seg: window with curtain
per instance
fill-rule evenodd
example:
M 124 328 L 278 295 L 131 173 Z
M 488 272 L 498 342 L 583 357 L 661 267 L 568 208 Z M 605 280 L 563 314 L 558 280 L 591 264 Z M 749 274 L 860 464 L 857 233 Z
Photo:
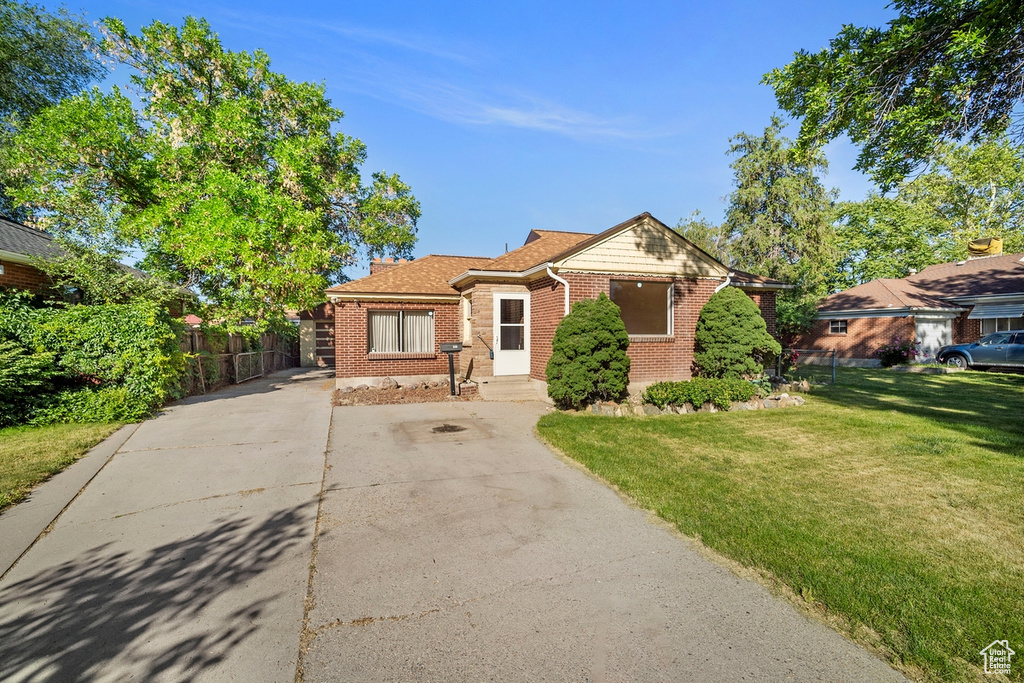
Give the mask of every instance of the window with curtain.
M 434 312 L 430 310 L 388 311 L 368 311 L 369 353 L 434 353 Z
M 611 280 L 610 285 L 610 299 L 620 307 L 620 314 L 629 335 L 672 335 L 671 324 L 673 284 L 669 282 L 649 282 L 618 280 Z

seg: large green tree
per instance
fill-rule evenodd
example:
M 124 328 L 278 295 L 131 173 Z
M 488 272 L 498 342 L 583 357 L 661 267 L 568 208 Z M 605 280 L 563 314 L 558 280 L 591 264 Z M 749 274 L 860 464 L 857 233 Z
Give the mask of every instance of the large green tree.
M 93 56 L 96 46 L 94 36 L 80 19 L 62 8 L 50 14 L 39 6 L 11 0 L 0 0 L 0 147 L 15 127 L 17 121 L 30 117 L 42 109 L 57 103 L 63 98 L 78 92 L 89 82 L 103 74 L 102 64 Z M 22 220 L 26 217 L 0 183 L 0 216 Z
M 362 141 L 334 130 L 343 113 L 330 104 L 322 84 L 294 82 L 271 70 L 268 54 L 227 51 L 205 20 L 188 18 L 181 28 L 157 22 L 132 35 L 116 18 L 103 20 L 103 49 L 109 58 L 132 69 L 132 97 L 115 86 L 106 93 L 95 88 L 44 110 L 21 127 L 0 161 L 15 198 L 29 205 L 50 230 L 109 251 L 140 250 L 145 256 L 140 266 L 166 281 L 194 288 L 210 306 L 209 316 L 225 320 L 279 321 L 284 308 L 308 308 L 322 301 L 323 291 L 359 251 L 407 255 L 413 246 L 419 205 L 399 176 L 379 172 L 365 185 L 359 173 L 367 153 Z
M 1013 112 L 1024 96 L 1024 3 L 1008 0 L 895 0 L 890 4 L 900 15 L 883 28 L 846 25 L 827 47 L 817 52 L 799 51 L 789 65 L 766 74 L 763 81 L 774 87 L 780 107 L 802 120 L 799 142 L 807 150 L 846 133 L 861 149 L 857 167 L 870 172 L 886 190 L 931 158 L 937 142 L 967 140 L 977 142 L 1020 125 Z
M 730 194 L 725 226 L 731 263 L 740 269 L 795 285 L 796 289 L 780 294 L 778 301 L 779 330 L 794 331 L 806 325 L 817 301 L 826 293 L 828 277 L 834 265 L 835 242 L 832 224 L 835 193 L 822 186 L 819 175 L 827 170 L 827 161 L 819 149 L 807 154 L 797 154 L 792 142 L 782 135 L 783 122 L 775 116 L 761 135 L 739 134 L 731 139 L 729 153 L 736 157 L 731 166 L 734 172 L 735 190 Z
M 843 255 L 834 288 L 840 289 L 879 277 L 905 277 L 911 269 L 967 258 L 969 241 L 985 237 L 1002 237 L 1006 252 L 1024 252 L 1024 149 L 1004 137 L 974 146 L 945 143 L 938 147 L 934 160 L 922 174 L 902 181 L 889 195 L 873 193 L 864 201 L 840 204 L 837 230 L 839 251 Z

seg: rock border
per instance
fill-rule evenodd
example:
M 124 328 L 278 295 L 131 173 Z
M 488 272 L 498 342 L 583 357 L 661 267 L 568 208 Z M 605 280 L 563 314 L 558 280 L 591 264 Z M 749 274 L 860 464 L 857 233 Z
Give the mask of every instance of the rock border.
M 726 412 L 710 402 L 696 408 L 688 403 L 681 405 L 669 405 L 664 408 L 631 400 L 625 403 L 597 402 L 584 411 L 597 415 L 618 417 L 631 416 L 653 416 L 674 414 L 678 415 L 704 413 Z M 762 398 L 755 398 L 745 402 L 733 402 L 727 412 L 782 408 L 805 405 L 805 399 L 801 396 L 791 396 L 787 392 Z

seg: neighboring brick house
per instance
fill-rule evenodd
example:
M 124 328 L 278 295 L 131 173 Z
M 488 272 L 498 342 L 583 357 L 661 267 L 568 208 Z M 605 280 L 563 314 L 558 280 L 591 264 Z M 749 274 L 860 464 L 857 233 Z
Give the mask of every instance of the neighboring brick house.
M 830 296 L 820 305 L 814 325 L 810 331 L 787 341 L 795 348 L 835 350 L 837 357 L 849 364 L 873 364 L 872 352 L 897 337 L 918 342 L 923 360 L 932 359 L 942 345 L 971 342 L 991 332 L 1024 328 L 1024 253 L 971 258 L 963 261 L 933 265 L 902 279 L 877 279 Z
M 0 288 L 12 288 L 38 292 L 48 286 L 49 278 L 32 264 L 34 259 L 52 257 L 60 254 L 61 250 L 54 244 L 52 236 L 47 233 L 0 217 Z
M 543 383 L 556 327 L 574 302 L 607 294 L 619 305 L 630 336 L 631 383 L 635 388 L 658 380 L 689 379 L 692 370 L 695 325 L 700 310 L 717 288 L 730 284 L 747 292 L 758 303 L 770 331 L 775 332 L 775 294 L 786 284 L 731 270 L 646 212 L 599 234 L 532 230 L 523 246 L 496 258 L 431 255 L 404 263 L 374 261 L 369 276 L 328 289 L 326 293 L 333 308 L 336 377 L 338 386 L 375 383 L 388 376 L 402 382 L 447 376 L 447 356 L 438 350 L 442 342 L 463 342 L 463 351 L 455 358 L 459 375 L 483 383 L 499 376 L 517 376 Z

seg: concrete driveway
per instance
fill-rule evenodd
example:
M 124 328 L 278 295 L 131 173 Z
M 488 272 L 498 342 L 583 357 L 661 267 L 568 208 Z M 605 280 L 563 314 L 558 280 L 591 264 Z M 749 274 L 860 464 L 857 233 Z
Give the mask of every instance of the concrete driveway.
M 292 681 L 295 675 L 314 528 L 331 414 L 329 399 L 334 382 L 328 377 L 290 372 L 187 401 L 140 425 L 57 520 L 0 582 L 0 681 Z M 43 486 L 39 494 L 54 485 L 69 471 Z M 7 512 L 0 517 L 0 530 L 9 523 Z
M 688 544 L 625 503 L 606 486 L 553 455 L 533 437 L 534 422 L 546 409 L 542 404 L 470 403 L 338 408 L 335 412 L 329 448 L 311 607 L 304 635 L 302 661 L 304 681 L 494 680 L 499 681 L 891 681 L 904 679 L 887 665 L 825 627 L 812 622 L 762 588 L 699 556 Z
M 826 628 L 809 621 L 763 589 L 700 557 L 680 539 L 623 502 L 607 487 L 549 452 L 532 434 L 536 419 L 548 408 L 538 403 L 467 403 L 337 408 L 329 408 L 332 378 L 293 371 L 174 406 L 104 453 L 92 480 L 0 581 L 0 681 L 388 681 L 423 680 L 569 681 L 902 680 L 891 668 Z M 48 502 L 46 492 L 59 492 L 83 461 L 45 485 L 25 506 Z M 0 514 L 0 542 L 13 543 L 10 532 L 33 508 L 18 506 L 18 515 Z

